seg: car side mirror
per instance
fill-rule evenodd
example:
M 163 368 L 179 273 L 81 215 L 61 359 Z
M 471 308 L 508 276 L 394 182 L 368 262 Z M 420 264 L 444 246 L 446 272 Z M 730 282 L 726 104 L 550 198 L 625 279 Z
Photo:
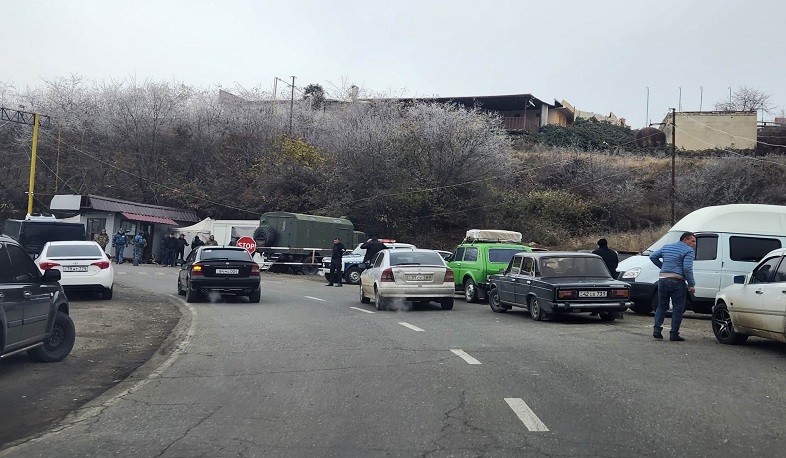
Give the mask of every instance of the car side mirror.
M 744 275 L 737 275 L 733 277 L 733 283 L 738 284 L 744 284 L 745 282 L 746 276 Z
M 44 271 L 43 276 L 43 283 L 53 283 L 61 280 L 61 271 L 57 269 L 49 269 Z

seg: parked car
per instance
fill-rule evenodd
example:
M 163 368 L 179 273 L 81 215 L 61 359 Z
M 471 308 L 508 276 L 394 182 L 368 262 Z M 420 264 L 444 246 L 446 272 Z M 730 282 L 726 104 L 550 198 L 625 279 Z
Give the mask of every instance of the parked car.
M 396 307 L 398 301 L 421 302 L 438 301 L 444 310 L 452 310 L 454 303 L 454 283 L 453 272 L 438 253 L 432 250 L 408 248 L 382 250 L 372 259 L 370 267 L 360 274 L 360 303 L 369 303 L 374 299 L 376 309 L 380 311 Z
M 248 296 L 250 302 L 259 304 L 261 297 L 260 268 L 246 249 L 234 246 L 201 246 L 191 251 L 180 267 L 177 283 L 177 291 L 179 295 L 185 295 L 187 302 L 196 302 L 210 292 L 226 295 Z
M 77 241 L 86 241 L 85 226 L 81 223 L 68 222 L 57 219 L 53 216 L 35 216 L 29 215 L 23 220 L 17 220 L 9 219 L 5 221 L 3 228 L 3 234 L 15 239 L 26 251 L 33 258 L 39 255 L 46 242 L 53 241 Z
M 753 270 L 749 275 L 733 276 L 733 283 L 718 292 L 713 309 L 712 327 L 717 340 L 724 344 L 744 344 L 751 335 L 779 341 L 786 342 L 786 264 L 785 258 L 786 248 L 770 251 Z
M 102 298 L 106 300 L 112 299 L 113 295 L 114 269 L 108 256 L 98 243 L 93 241 L 52 241 L 45 244 L 35 261 L 41 272 L 52 269 L 60 270 L 61 274 L 60 283 L 66 291 L 92 291 L 100 293 Z
M 532 251 L 530 247 L 521 244 L 522 234 L 514 231 L 500 230 L 485 230 L 474 229 L 467 231 L 465 238 L 448 260 L 448 264 L 454 272 L 455 280 L 455 291 L 463 292 L 466 301 L 472 303 L 486 298 L 489 290 L 489 276 L 497 273 L 508 265 L 515 253 L 526 251 Z
M 360 274 L 367 267 L 362 263 L 367 249 L 361 248 L 362 243 L 360 243 L 350 252 L 346 252 L 342 258 L 342 265 L 343 279 L 345 283 L 356 285 L 360 283 Z M 380 239 L 388 249 L 411 248 L 415 248 L 415 245 L 398 242 L 388 239 Z M 330 270 L 331 257 L 327 256 L 322 259 L 322 266 L 319 270 L 319 274 L 323 275 L 327 281 L 332 282 L 329 276 Z
M 522 252 L 514 255 L 505 271 L 490 277 L 491 289 L 489 295 L 489 305 L 494 312 L 503 313 L 515 306 L 528 309 L 533 320 L 539 321 L 552 315 L 589 312 L 599 314 L 602 321 L 613 321 L 634 303 L 630 301 L 630 286 L 626 283 L 612 278 L 601 257 L 592 253 L 570 252 Z
M 32 359 L 43 362 L 56 362 L 65 359 L 72 349 L 75 341 L 75 326 L 69 315 L 69 303 L 60 283 L 60 270 L 50 269 L 41 273 L 29 255 L 18 242 L 7 236 L 0 236 L 0 359 L 25 351 Z

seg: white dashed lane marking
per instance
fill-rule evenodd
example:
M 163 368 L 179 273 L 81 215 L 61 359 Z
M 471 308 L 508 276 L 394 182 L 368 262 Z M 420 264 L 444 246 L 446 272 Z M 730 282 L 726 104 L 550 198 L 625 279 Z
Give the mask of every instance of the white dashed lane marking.
M 464 360 L 469 364 L 474 365 L 479 365 L 482 363 L 476 359 L 460 349 L 451 349 L 450 351 L 460 357 Z
M 530 432 L 537 431 L 542 431 L 546 432 L 550 430 L 546 426 L 529 407 L 521 398 L 504 398 L 505 402 L 509 405 L 514 412 L 527 428 Z
M 398 324 L 418 332 L 425 332 L 423 331 L 425 330 L 420 328 L 405 322 L 399 322 Z
M 352 306 L 349 308 L 356 310 L 367 313 L 372 314 L 376 312 L 371 311 L 356 307 Z
M 323 299 L 310 296 L 305 296 L 306 298 L 318 301 L 320 301 L 324 302 L 325 300 Z

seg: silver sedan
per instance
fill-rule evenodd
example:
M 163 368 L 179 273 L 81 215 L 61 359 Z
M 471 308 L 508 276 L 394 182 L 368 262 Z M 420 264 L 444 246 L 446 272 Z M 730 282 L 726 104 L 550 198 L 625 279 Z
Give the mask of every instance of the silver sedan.
M 371 266 L 362 272 L 360 279 L 360 302 L 369 304 L 373 298 L 377 310 L 406 308 L 406 302 L 439 302 L 444 310 L 452 310 L 454 301 L 454 274 L 437 251 L 432 250 L 411 248 L 413 249 L 381 250 L 371 262 Z

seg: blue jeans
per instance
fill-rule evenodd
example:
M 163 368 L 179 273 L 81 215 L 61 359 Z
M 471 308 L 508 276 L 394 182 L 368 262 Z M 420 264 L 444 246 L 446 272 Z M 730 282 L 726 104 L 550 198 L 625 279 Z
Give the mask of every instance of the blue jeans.
M 680 325 L 683 317 L 687 295 L 687 285 L 684 280 L 675 278 L 660 278 L 658 282 L 658 306 L 655 312 L 654 330 L 661 331 L 667 310 L 669 309 L 669 302 L 670 298 L 673 309 L 672 313 L 670 334 L 675 336 L 679 334 Z
M 124 255 L 125 245 L 116 245 L 115 250 L 116 264 L 120 264 L 124 262 Z

